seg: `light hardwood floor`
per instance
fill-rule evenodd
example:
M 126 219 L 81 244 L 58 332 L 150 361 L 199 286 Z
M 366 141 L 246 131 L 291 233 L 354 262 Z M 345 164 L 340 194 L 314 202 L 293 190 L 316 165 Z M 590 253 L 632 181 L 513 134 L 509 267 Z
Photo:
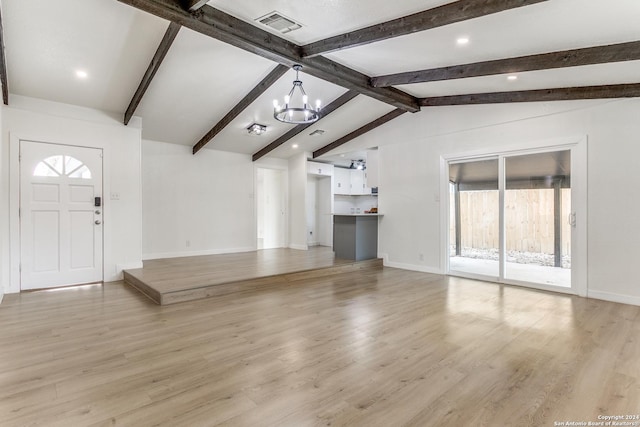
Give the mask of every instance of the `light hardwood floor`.
M 94 285 L 82 288 L 8 295 L 0 307 L 0 426 L 35 425 L 58 426 L 218 426 L 536 426 L 553 426 L 556 421 L 597 421 L 598 415 L 640 414 L 640 308 L 461 279 L 387 268 L 268 286 L 262 290 L 160 307 L 123 284 Z

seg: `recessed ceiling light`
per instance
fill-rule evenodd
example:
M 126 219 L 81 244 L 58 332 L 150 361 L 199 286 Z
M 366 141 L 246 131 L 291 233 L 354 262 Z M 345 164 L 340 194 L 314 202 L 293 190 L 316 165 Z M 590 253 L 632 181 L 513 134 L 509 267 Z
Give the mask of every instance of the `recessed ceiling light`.
M 467 37 L 459 37 L 457 40 L 457 44 L 460 45 L 465 45 L 469 43 L 470 39 Z
M 342 154 L 339 156 L 344 158 L 345 156 L 345 154 Z
M 291 147 L 295 149 L 299 147 L 299 145 L 297 144 L 292 144 L 292 146 Z
M 518 79 L 518 76 L 514 75 L 510 75 L 506 78 L 510 81 L 514 81 Z
M 75 74 L 77 78 L 84 79 L 85 79 L 88 77 L 88 73 L 84 70 L 76 70 Z

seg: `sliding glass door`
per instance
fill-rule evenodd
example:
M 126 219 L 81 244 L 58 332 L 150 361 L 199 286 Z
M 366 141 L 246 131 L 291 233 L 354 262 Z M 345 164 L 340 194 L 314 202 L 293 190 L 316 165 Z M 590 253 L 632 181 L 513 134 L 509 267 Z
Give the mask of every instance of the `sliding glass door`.
M 566 287 L 571 287 L 571 230 L 569 214 L 571 210 L 570 163 L 570 150 L 505 157 L 505 187 L 504 206 L 506 257 L 504 278 L 508 280 Z
M 500 239 L 499 216 L 499 165 L 497 157 L 449 164 L 450 188 L 450 270 L 495 278 L 499 278 L 499 243 Z
M 558 150 L 525 154 L 505 154 L 479 159 L 451 161 L 448 165 L 449 191 L 449 273 L 507 283 L 566 288 L 571 288 L 571 247 L 573 217 L 571 207 L 571 150 Z

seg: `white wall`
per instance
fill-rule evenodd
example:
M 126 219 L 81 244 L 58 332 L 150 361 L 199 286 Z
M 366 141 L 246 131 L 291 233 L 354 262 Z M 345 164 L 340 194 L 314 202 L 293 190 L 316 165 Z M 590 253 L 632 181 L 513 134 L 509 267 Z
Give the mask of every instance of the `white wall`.
M 350 196 L 346 195 L 334 195 L 335 205 L 334 212 L 340 214 L 352 214 L 351 209 L 360 209 L 360 213 L 364 213 L 365 210 L 369 210 L 373 207 L 378 207 L 378 197 L 371 195 Z
M 637 283 L 635 263 L 640 256 L 638 241 L 640 234 L 640 167 L 640 99 L 627 99 L 502 105 L 446 107 L 425 109 L 420 113 L 405 115 L 369 134 L 363 144 L 370 146 L 380 145 L 380 185 L 379 208 L 385 215 L 380 221 L 379 251 L 392 263 L 426 271 L 440 271 L 440 242 L 439 169 L 440 156 L 471 151 L 486 147 L 500 149 L 515 143 L 545 141 L 586 135 L 588 142 L 588 296 L 640 305 L 640 287 Z
M 316 240 L 318 245 L 332 247 L 333 245 L 333 215 L 334 211 L 333 190 L 333 177 L 318 177 L 317 194 L 317 236 Z
M 2 212 L 0 218 L 7 218 L 2 225 L 2 266 L 10 265 L 10 271 L 2 271 L 6 292 L 19 292 L 19 230 L 18 207 L 19 203 L 18 160 L 19 139 L 26 139 L 36 141 L 99 148 L 103 149 L 104 239 L 104 281 L 121 280 L 123 268 L 141 267 L 141 221 L 140 154 L 141 131 L 139 119 L 135 119 L 126 128 L 121 122 L 121 118 L 95 110 L 18 96 L 11 96 L 9 107 L 4 107 L 2 119 L 2 146 L 0 150 L 0 188 Z M 111 200 L 108 196 L 112 193 L 119 193 L 119 200 Z
M 288 162 L 289 178 L 289 248 L 305 250 L 308 249 L 307 243 L 306 220 L 307 222 L 306 211 L 307 162 L 307 153 L 301 153 L 291 157 Z
M 8 230 L 8 223 L 7 210 L 3 208 L 0 211 L 0 239 L 0 304 L 4 295 L 4 288 L 9 286 L 9 258 L 8 253 L 9 249 Z M 3 179 L 5 172 L 4 150 L 0 148 L 0 200 L 4 204 L 8 199 L 8 180 Z M 0 103 L 0 141 L 4 140 L 4 130 L 2 117 L 4 109 L 4 105 Z M 2 3 L 0 0 L 0 12 L 2 9 Z
M 4 288 L 9 286 L 9 245 L 8 210 L 3 208 L 0 211 L 0 239 L 0 304 L 4 295 Z M 0 149 L 0 198 L 3 207 L 8 198 L 8 180 L 3 179 L 6 168 L 4 156 L 6 150 Z M 5 106 L 0 103 L 0 141 L 4 140 L 3 114 Z
M 314 246 L 318 244 L 318 205 L 317 207 L 318 199 L 318 180 L 316 176 L 308 174 L 307 176 L 306 199 L 306 222 L 307 244 L 310 246 Z
M 254 169 L 251 156 L 208 149 L 202 150 L 193 156 L 191 147 L 154 141 L 142 140 L 143 231 L 143 259 L 249 251 L 256 249 L 256 216 L 254 202 Z

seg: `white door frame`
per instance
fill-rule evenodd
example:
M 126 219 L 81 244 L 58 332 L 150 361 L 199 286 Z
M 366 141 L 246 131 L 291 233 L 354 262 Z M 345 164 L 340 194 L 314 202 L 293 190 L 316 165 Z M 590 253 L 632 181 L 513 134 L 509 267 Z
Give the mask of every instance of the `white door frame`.
M 104 171 L 108 170 L 110 162 L 110 152 L 109 148 L 100 144 L 89 144 L 84 145 L 46 139 L 41 137 L 13 133 L 9 132 L 9 227 L 10 231 L 9 242 L 10 267 L 9 276 L 9 286 L 4 293 L 20 293 L 20 256 L 21 252 L 20 237 L 20 219 L 19 215 L 20 201 L 20 140 L 90 148 L 99 148 L 103 150 L 103 177 L 102 181 L 103 189 L 103 206 L 102 211 L 103 219 L 103 244 L 102 277 L 103 283 L 106 275 L 107 258 L 110 251 L 110 242 L 108 237 L 111 233 L 111 210 L 105 195 L 110 193 L 110 181 Z
M 516 144 L 503 147 L 496 147 L 445 155 L 440 157 L 440 170 L 441 230 L 440 241 L 441 253 L 440 258 L 441 262 L 440 269 L 445 274 L 449 274 L 449 231 L 450 223 L 449 179 L 448 166 L 450 162 L 479 159 L 495 156 L 501 159 L 506 156 L 530 154 L 552 151 L 571 150 L 571 186 L 572 210 L 576 215 L 576 224 L 572 232 L 572 253 L 571 288 L 565 288 L 529 283 L 520 283 L 513 281 L 502 281 L 506 284 L 523 285 L 532 288 L 568 293 L 586 297 L 588 292 L 587 273 L 587 147 L 587 135 L 574 137 Z M 501 218 L 500 231 L 500 241 L 504 239 L 503 233 L 504 229 Z M 487 279 L 484 277 L 464 273 L 465 277 Z M 503 162 L 499 162 L 501 169 Z
M 254 218 L 253 225 L 254 229 L 253 233 L 254 239 L 254 250 L 257 250 L 257 224 L 258 216 L 257 212 L 258 208 L 257 204 L 258 174 L 258 169 L 270 169 L 279 171 L 283 173 L 283 186 L 285 190 L 284 199 L 285 214 L 284 215 L 284 228 L 283 232 L 284 236 L 284 248 L 288 248 L 290 239 L 289 238 L 289 181 L 288 166 L 266 163 L 261 163 L 255 164 L 254 162 Z
M 99 282 L 104 279 L 103 232 L 102 202 L 96 208 L 93 197 L 99 197 L 103 201 L 103 149 L 20 140 L 20 195 L 21 257 L 21 290 L 39 289 Z M 34 179 L 40 185 L 57 185 L 59 198 L 57 207 L 68 214 L 81 212 L 84 216 L 82 223 L 85 227 L 89 224 L 91 232 L 83 235 L 90 236 L 90 250 L 86 249 L 82 250 L 83 254 L 92 253 L 91 260 L 83 260 L 89 264 L 77 268 L 73 268 L 72 242 L 69 240 L 73 222 L 69 216 L 58 218 L 61 235 L 59 235 L 58 250 L 59 259 L 57 272 L 37 272 L 32 265 L 31 251 L 36 251 L 38 244 L 29 244 L 30 235 L 33 231 L 29 225 L 29 219 L 35 217 L 32 211 L 34 202 L 24 200 L 24 196 L 31 194 Z M 91 171 L 90 184 L 92 196 L 88 197 L 84 194 L 83 201 L 75 200 L 81 204 L 74 204 L 71 188 L 86 188 L 87 181 L 66 178 L 67 169 L 60 177 L 54 179 L 39 177 L 34 178 L 32 166 L 40 164 L 46 157 L 58 154 L 74 158 Z M 51 209 L 51 205 L 43 205 L 40 201 L 35 204 L 40 207 L 35 210 Z M 67 224 L 65 229 L 61 224 Z M 59 249 L 66 249 L 61 253 Z

